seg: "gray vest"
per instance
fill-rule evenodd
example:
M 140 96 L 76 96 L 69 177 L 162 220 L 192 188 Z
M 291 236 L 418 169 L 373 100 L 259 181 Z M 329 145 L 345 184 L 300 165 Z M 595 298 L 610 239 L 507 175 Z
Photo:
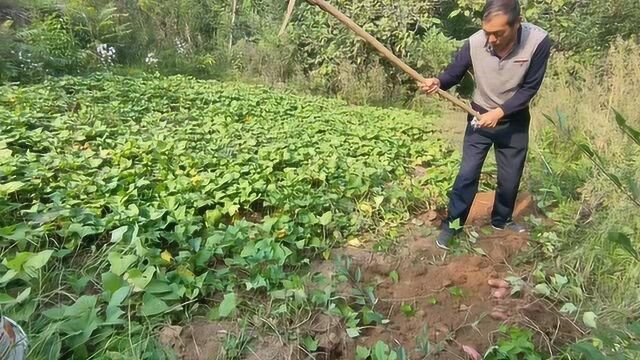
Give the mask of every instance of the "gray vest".
M 473 101 L 477 104 L 488 110 L 497 108 L 514 95 L 521 85 L 528 69 L 533 55 L 540 42 L 547 36 L 547 32 L 531 23 L 521 23 L 522 29 L 520 41 L 509 55 L 502 59 L 493 55 L 484 32 L 480 30 L 469 38 L 470 51 L 474 76 L 476 85 L 473 96 Z

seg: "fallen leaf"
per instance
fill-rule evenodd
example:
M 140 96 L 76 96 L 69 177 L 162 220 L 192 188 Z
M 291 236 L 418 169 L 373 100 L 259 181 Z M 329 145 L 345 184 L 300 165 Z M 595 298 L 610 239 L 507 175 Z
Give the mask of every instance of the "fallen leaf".
M 355 247 L 361 247 L 363 245 L 361 241 L 358 238 L 354 238 L 348 241 L 348 245 Z
M 171 253 L 168 251 L 166 250 L 161 253 L 161 258 L 165 261 L 170 263 L 173 258 L 173 257 Z

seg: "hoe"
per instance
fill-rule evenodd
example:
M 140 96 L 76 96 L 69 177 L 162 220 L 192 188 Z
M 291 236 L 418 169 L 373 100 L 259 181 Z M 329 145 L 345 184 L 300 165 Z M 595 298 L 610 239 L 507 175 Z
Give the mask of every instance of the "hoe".
M 372 46 L 385 58 L 394 64 L 419 83 L 423 83 L 426 79 L 416 71 L 401 60 L 377 40 L 349 18 L 333 6 L 323 0 L 306 0 L 309 4 L 317 6 L 337 19 L 342 23 Z M 479 117 L 478 113 L 474 110 L 466 103 L 450 94 L 442 89 L 438 89 L 438 94 L 442 97 L 461 109 L 478 119 Z M 289 0 L 287 12 L 283 23 L 280 30 L 280 36 L 285 32 L 287 25 L 291 18 L 294 8 L 296 0 Z

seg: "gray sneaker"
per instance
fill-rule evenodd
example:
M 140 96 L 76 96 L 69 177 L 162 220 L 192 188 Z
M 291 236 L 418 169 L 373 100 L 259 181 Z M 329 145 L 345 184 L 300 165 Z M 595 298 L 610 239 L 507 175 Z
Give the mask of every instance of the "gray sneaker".
M 492 224 L 492 226 L 494 229 L 502 231 L 505 230 L 517 233 L 523 233 L 527 232 L 527 229 L 523 226 L 514 222 L 510 222 L 505 225 L 501 227 L 496 226 Z
M 448 228 L 444 228 L 437 237 L 436 242 L 437 247 L 438 247 L 444 250 L 449 250 L 449 246 L 448 248 L 449 243 L 457 233 L 453 230 Z

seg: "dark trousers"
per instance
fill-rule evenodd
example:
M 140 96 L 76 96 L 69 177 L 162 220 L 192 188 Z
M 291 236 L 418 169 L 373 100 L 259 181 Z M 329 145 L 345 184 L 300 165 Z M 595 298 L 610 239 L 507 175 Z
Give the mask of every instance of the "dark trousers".
M 445 222 L 445 226 L 459 218 L 461 225 L 465 223 L 477 192 L 483 163 L 492 145 L 494 146 L 497 165 L 497 188 L 491 218 L 492 225 L 502 227 L 511 221 L 526 158 L 528 149 L 530 115 L 528 109 L 525 109 L 499 123 L 496 128 L 490 129 L 483 128 L 475 129 L 469 124 L 472 116 L 469 116 L 464 138 L 463 155 L 460 169 L 451 192 L 448 207 L 448 216 Z

